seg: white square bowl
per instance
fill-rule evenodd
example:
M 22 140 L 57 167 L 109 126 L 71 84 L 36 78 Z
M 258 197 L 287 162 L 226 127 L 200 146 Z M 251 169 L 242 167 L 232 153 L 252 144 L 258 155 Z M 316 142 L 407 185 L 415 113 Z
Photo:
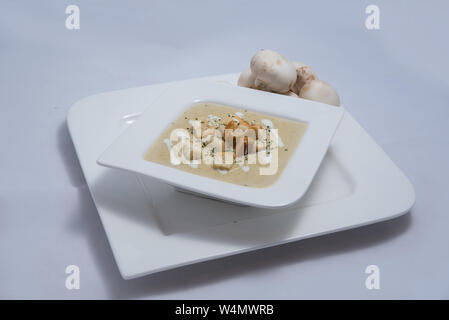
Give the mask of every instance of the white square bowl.
M 263 208 L 277 208 L 289 206 L 297 201 L 304 195 L 311 183 L 324 157 L 343 114 L 344 109 L 302 99 L 293 99 L 287 96 L 206 81 L 186 82 L 172 87 L 161 95 L 142 116 L 111 144 L 96 161 L 101 165 L 134 172 L 152 177 L 188 191 L 231 202 Z M 148 149 L 170 123 L 180 116 L 190 105 L 201 102 L 212 102 L 303 122 L 309 124 L 303 137 L 278 180 L 272 185 L 266 188 L 250 188 L 193 174 L 171 167 L 162 165 L 145 160 L 144 155 Z

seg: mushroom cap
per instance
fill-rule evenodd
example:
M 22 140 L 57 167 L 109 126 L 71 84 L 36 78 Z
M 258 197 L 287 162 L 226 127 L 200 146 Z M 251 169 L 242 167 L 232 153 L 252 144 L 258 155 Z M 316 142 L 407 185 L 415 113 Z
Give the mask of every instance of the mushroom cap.
M 293 64 L 286 58 L 282 55 L 272 50 L 261 50 L 254 55 L 251 60 L 251 71 L 255 78 L 254 85 L 256 89 L 281 93 L 286 93 L 294 86 L 297 76 L 296 70 Z
M 297 79 L 294 86 L 293 85 L 292 91 L 298 94 L 306 82 L 313 80 L 317 80 L 318 78 L 313 70 L 310 66 L 305 64 L 301 62 L 292 62 L 295 67 L 297 74 Z
M 294 66 L 296 70 L 301 67 L 306 66 L 306 64 L 301 62 L 295 61 L 292 62 L 292 63 Z
M 299 93 L 299 97 L 306 99 L 324 103 L 331 105 L 338 106 L 340 105 L 340 99 L 338 94 L 334 88 L 327 83 L 321 80 L 310 80 L 303 86 Z
M 255 77 L 252 73 L 250 68 L 248 68 L 242 72 L 238 80 L 238 86 L 246 87 L 249 88 L 254 88 L 254 85 Z

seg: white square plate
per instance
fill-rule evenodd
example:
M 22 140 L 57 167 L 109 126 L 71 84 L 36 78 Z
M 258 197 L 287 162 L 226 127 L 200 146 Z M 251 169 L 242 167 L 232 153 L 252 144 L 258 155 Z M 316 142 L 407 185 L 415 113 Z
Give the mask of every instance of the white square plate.
M 77 154 L 121 274 L 125 280 L 185 265 L 356 227 L 394 218 L 407 212 L 414 203 L 415 197 L 413 187 L 405 176 L 381 149 L 346 111 L 322 163 L 310 187 L 303 198 L 294 206 L 282 209 L 273 210 L 239 206 L 194 196 L 175 191 L 174 187 L 151 178 L 100 166 L 95 162 L 102 151 L 130 125 L 162 93 L 176 83 L 167 83 L 100 94 L 82 99 L 71 107 L 68 117 L 68 124 Z M 208 80 L 233 84 L 237 82 L 238 74 L 209 77 Z
M 322 161 L 343 113 L 343 109 L 303 99 L 293 99 L 287 96 L 207 81 L 190 81 L 175 85 L 169 91 L 164 93 L 140 116 L 138 120 L 113 142 L 99 158 L 98 164 L 147 175 L 180 188 L 219 199 L 257 207 L 270 208 L 285 207 L 299 200 L 309 187 Z M 144 156 L 148 149 L 171 122 L 178 118 L 190 105 L 202 102 L 212 102 L 294 120 L 307 123 L 307 130 L 282 174 L 274 184 L 266 188 L 250 188 L 204 177 L 145 160 Z M 282 137 L 282 127 L 278 132 Z

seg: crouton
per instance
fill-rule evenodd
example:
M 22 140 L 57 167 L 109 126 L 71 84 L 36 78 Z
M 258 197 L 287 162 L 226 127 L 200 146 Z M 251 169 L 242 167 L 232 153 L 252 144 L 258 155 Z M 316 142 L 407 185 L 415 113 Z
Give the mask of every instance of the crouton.
M 247 126 L 245 127 L 250 127 L 251 125 L 245 120 L 236 115 L 235 115 L 232 117 L 239 121 L 240 125 Z
M 237 125 L 234 120 L 230 119 L 227 124 L 225 128 L 225 129 L 229 129 L 233 130 L 237 128 Z

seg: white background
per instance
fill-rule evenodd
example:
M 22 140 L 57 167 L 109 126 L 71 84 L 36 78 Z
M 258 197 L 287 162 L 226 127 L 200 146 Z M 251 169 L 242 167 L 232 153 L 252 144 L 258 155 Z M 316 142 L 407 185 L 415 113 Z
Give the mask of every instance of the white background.
M 449 298 L 449 171 L 447 167 L 449 160 L 449 65 L 448 61 L 449 3 L 444 1 L 181 1 L 3 1 L 0 7 L 0 298 L 59 298 L 63 299 L 96 298 L 286 298 Z M 320 77 L 336 87 L 346 108 L 374 138 L 411 180 L 416 189 L 417 201 L 410 214 L 388 222 L 196 265 L 128 281 L 121 279 L 78 163 L 65 121 L 68 108 L 77 100 L 95 93 L 168 81 L 240 71 L 247 67 L 251 56 L 262 47 L 279 51 L 291 59 L 309 63 Z M 76 3 L 81 9 L 81 29 L 72 31 L 65 29 L 65 7 Z M 365 6 L 376 3 L 380 8 L 380 31 L 370 31 L 365 28 Z M 77 264 L 81 271 L 81 290 L 65 289 L 65 266 Z M 365 289 L 365 266 L 377 264 L 381 271 L 381 290 Z

